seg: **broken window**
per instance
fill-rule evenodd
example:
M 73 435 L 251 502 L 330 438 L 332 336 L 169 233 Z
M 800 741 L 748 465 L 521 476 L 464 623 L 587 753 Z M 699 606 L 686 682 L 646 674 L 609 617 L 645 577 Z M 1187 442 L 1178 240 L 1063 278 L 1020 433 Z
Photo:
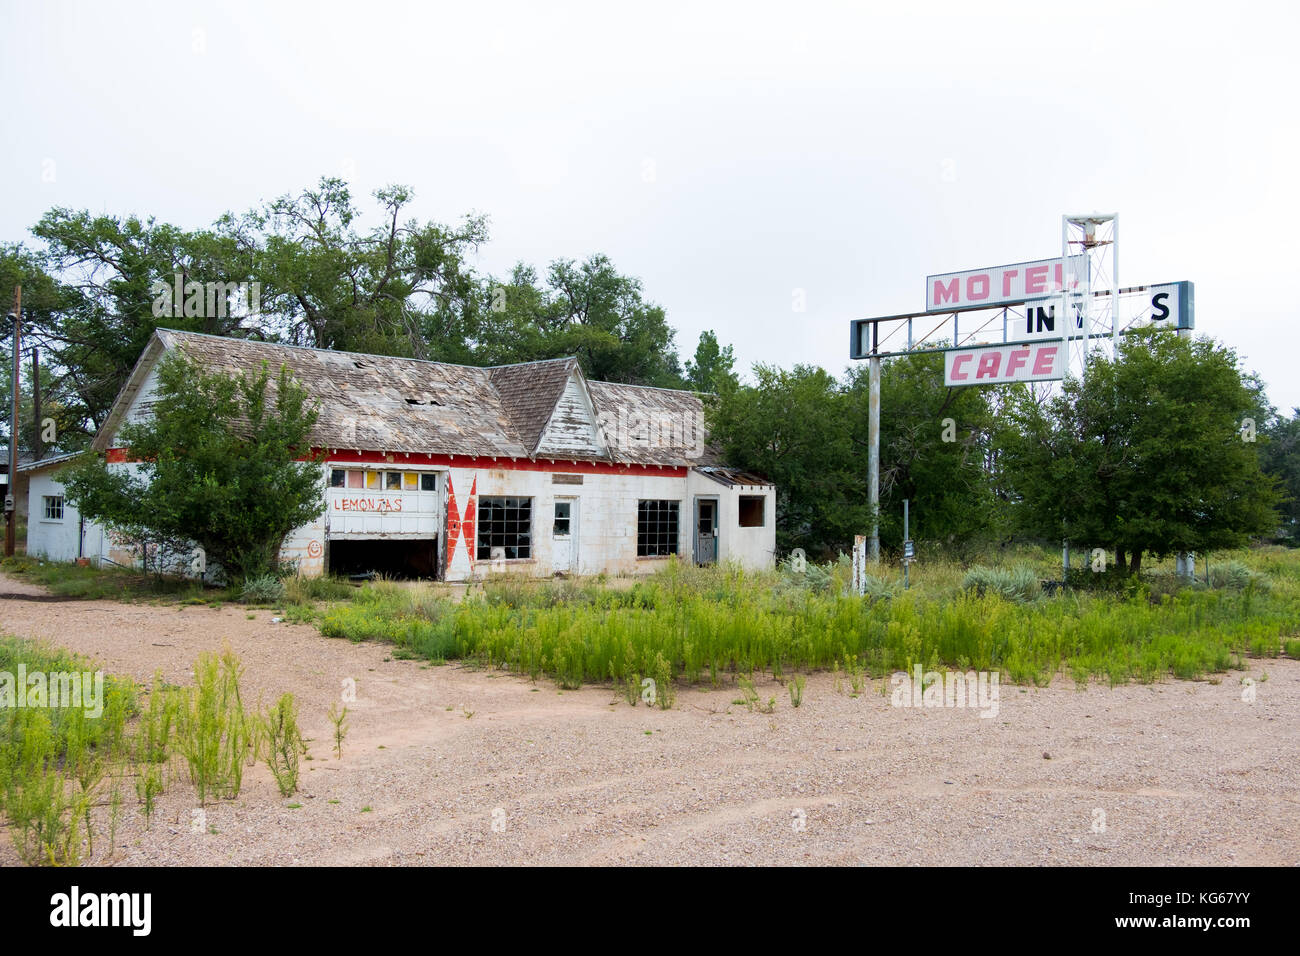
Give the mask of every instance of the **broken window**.
M 761 496 L 739 496 L 739 527 L 763 527 L 765 523 L 765 498 Z
M 637 557 L 645 557 L 674 555 L 678 553 L 678 532 L 679 502 L 668 500 L 640 500 L 638 504 L 637 549 Z
M 531 498 L 499 497 L 480 496 L 478 500 L 477 560 L 491 560 L 493 548 L 502 548 L 506 559 L 526 559 L 531 557 Z

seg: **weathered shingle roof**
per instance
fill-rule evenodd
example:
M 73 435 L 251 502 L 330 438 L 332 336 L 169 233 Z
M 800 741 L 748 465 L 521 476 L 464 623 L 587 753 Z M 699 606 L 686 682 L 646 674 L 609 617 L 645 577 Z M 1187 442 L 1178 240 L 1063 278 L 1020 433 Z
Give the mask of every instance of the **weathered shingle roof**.
M 640 464 L 691 465 L 700 464 L 710 451 L 706 445 L 702 404 L 698 396 L 692 392 L 596 381 L 589 381 L 588 387 L 606 438 L 620 459 Z
M 521 439 L 530 452 L 535 449 L 572 372 L 578 367 L 576 358 L 569 357 L 560 359 L 489 368 L 490 379 L 498 394 L 503 407 L 511 419 Z
M 282 363 L 321 405 L 311 441 L 316 448 L 528 458 L 532 455 L 570 377 L 576 374 L 587 388 L 602 425 L 611 419 L 682 422 L 686 439 L 669 445 L 655 440 L 668 432 L 656 427 L 650 434 L 604 429 L 611 457 L 616 462 L 686 466 L 704 463 L 712 457 L 706 447 L 704 460 L 690 427 L 696 423 L 702 429 L 702 404 L 695 393 L 583 380 L 575 357 L 488 368 L 480 368 L 398 357 L 333 351 L 158 329 L 125 386 L 93 447 L 101 451 L 108 447 L 152 367 L 165 350 L 178 350 L 207 368 L 235 373 L 257 371 L 265 360 L 274 372 Z

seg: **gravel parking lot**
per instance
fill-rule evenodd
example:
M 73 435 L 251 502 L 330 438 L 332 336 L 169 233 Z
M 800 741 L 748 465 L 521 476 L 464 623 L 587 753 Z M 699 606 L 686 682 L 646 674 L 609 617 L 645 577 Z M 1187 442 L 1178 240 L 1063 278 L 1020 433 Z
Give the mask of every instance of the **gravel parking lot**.
M 771 715 L 746 709 L 735 686 L 682 690 L 671 711 L 630 705 L 607 686 L 566 691 L 505 673 L 390 659 L 388 647 L 322 638 L 312 627 L 271 623 L 272 612 L 245 609 L 58 600 L 16 578 L 0 576 L 0 631 L 44 639 L 97 659 L 107 672 L 186 683 L 197 654 L 229 644 L 245 664 L 245 698 L 270 704 L 284 690 L 295 693 L 312 758 L 302 764 L 301 793 L 284 800 L 263 765 L 248 772 L 239 799 L 208 804 L 206 832 L 192 833 L 193 790 L 183 777 L 169 788 L 148 830 L 132 805 L 119 827 L 115 852 L 96 843 L 95 863 L 228 865 L 597 864 L 871 864 L 1296 865 L 1300 858 L 1300 661 L 1266 659 L 1207 681 L 1079 688 L 1064 678 L 1045 688 L 1001 686 L 997 717 L 966 709 L 892 707 L 878 680 L 856 698 L 825 674 L 811 675 L 799 709 L 776 681 L 759 682 L 761 698 L 777 697 Z M 342 759 L 335 758 L 326 714 L 348 676 L 357 682 Z M 8 839 L 0 841 L 0 863 L 18 863 Z M 1254 701 L 1243 700 L 1243 677 L 1256 680 Z

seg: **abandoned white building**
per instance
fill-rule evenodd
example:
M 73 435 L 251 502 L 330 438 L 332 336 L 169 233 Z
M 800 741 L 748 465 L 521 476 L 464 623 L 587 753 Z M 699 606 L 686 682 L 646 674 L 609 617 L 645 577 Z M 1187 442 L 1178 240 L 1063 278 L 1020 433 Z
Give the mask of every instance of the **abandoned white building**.
M 368 572 L 463 581 L 502 571 L 535 575 L 651 572 L 677 556 L 705 564 L 731 560 L 750 568 L 772 567 L 775 549 L 775 488 L 759 477 L 723 466 L 705 440 L 701 400 L 694 393 L 586 380 L 574 357 L 484 369 L 397 357 L 348 353 L 160 330 L 151 339 L 92 446 L 113 464 L 135 467 L 115 440 L 122 424 L 150 414 L 159 359 L 177 349 L 206 368 L 234 373 L 284 365 L 321 405 L 311 442 L 321 458 L 324 516 L 288 535 L 281 554 L 307 575 Z M 80 520 L 57 484 L 58 461 L 32 463 L 28 554 L 131 565 L 136 559 L 109 531 Z

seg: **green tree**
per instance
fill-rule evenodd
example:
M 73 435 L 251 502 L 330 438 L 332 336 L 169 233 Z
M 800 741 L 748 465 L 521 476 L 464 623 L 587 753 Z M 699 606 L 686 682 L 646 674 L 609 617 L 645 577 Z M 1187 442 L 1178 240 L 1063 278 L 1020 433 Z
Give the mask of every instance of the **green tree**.
M 564 258 L 551 263 L 544 285 L 530 266 L 517 265 L 509 283 L 491 283 L 484 288 L 486 305 L 481 318 L 475 353 L 484 364 L 503 364 L 575 355 L 589 379 L 664 387 L 683 387 L 680 363 L 674 347 L 674 332 L 667 322 L 663 308 L 643 299 L 641 281 L 621 274 L 605 255 L 593 255 L 580 264 Z
M 1155 331 L 1124 338 L 1117 362 L 1098 351 L 1090 358 L 1084 379 L 1067 379 L 1059 395 L 1041 406 L 1022 396 L 999 437 L 1001 469 L 1017 497 L 1026 528 L 1047 538 L 1065 538 L 1083 547 L 1112 546 L 1135 574 L 1145 553 L 1162 558 L 1181 551 L 1204 551 L 1243 546 L 1250 536 L 1276 529 L 1279 494 L 1274 480 L 1262 472 L 1257 448 L 1242 439 L 1241 421 L 1257 409 L 1257 395 L 1239 368 L 1235 353 L 1206 339 L 1192 341 Z
M 863 533 L 870 515 L 861 487 L 860 473 L 865 463 L 854 456 L 848 396 L 825 370 L 801 364 L 788 371 L 764 365 L 754 366 L 755 385 L 725 390 L 706 405 L 706 419 L 711 441 L 729 464 L 756 472 L 776 484 L 776 531 L 778 552 L 801 546 L 810 558 L 825 559 L 850 548 L 855 533 Z
M 353 226 L 359 214 L 344 181 L 325 177 L 316 187 L 279 198 L 239 219 L 226 215 L 218 224 L 221 233 L 258 252 L 258 273 L 263 282 L 262 304 L 276 333 L 292 343 L 330 349 L 402 355 L 448 361 L 467 359 L 466 341 L 473 338 L 481 302 L 480 284 L 466 260 L 488 236 L 486 218 L 468 215 L 456 226 L 401 219 L 414 194 L 408 187 L 393 185 L 373 193 L 382 210 L 382 223 L 363 233 Z
M 207 372 L 180 356 L 168 356 L 159 365 L 157 399 L 149 419 L 124 426 L 117 439 L 139 463 L 137 473 L 90 454 L 64 473 L 64 484 L 83 515 L 137 537 L 148 536 L 166 542 L 189 541 L 203 547 L 208 561 L 218 563 L 233 581 L 278 570 L 279 549 L 288 532 L 319 517 L 325 508 L 321 475 L 317 463 L 305 460 L 318 410 L 283 365 L 273 383 L 265 363 L 259 372 L 233 376 Z
M 205 294 L 201 315 L 182 307 L 177 314 L 158 315 L 156 284 L 195 281 L 243 282 L 256 280 L 256 251 L 241 245 L 235 237 L 210 231 L 189 231 L 151 219 L 125 218 L 57 208 L 48 211 L 32 230 L 45 244 L 42 267 L 58 279 L 47 296 L 49 307 L 30 316 L 34 341 L 44 346 L 53 366 L 66 377 L 87 421 L 87 433 L 93 433 L 102 423 L 154 330 L 160 326 L 218 335 L 242 334 L 248 316 L 226 307 L 224 299 L 208 311 Z
M 77 290 L 60 282 L 45 269 L 42 256 L 18 244 L 0 246 L 0 291 L 5 319 L 1 332 L 0 391 L 6 397 L 0 403 L 0 431 L 8 442 L 13 325 L 7 319 L 15 286 L 22 285 L 23 332 L 22 347 L 22 401 L 19 438 L 20 447 L 25 454 L 34 450 L 35 423 L 31 416 L 30 354 L 33 348 L 41 349 L 42 418 L 53 418 L 56 423 L 56 437 L 53 443 L 45 441 L 46 449 L 75 450 L 88 442 L 92 432 L 84 384 L 93 374 L 92 369 L 76 374 L 61 363 L 61 356 L 67 349 L 66 342 L 49 340 L 48 333 L 59 317 L 77 308 L 82 296 Z
M 735 360 L 732 346 L 720 347 L 715 333 L 711 329 L 701 332 L 693 360 L 687 361 L 685 369 L 685 380 L 690 389 L 700 392 L 719 392 L 735 386 L 739 382 L 733 369 Z
M 987 388 L 949 388 L 944 385 L 942 353 L 907 355 L 882 361 L 880 431 L 880 530 L 882 546 L 891 550 L 902 547 L 902 501 L 910 501 L 910 535 L 919 541 L 934 542 L 957 551 L 996 534 L 1003 526 L 1002 508 L 994 492 L 991 452 L 995 395 Z M 852 419 L 852 432 L 863 498 L 868 497 L 867 466 L 869 451 L 869 370 L 861 363 L 850 368 L 847 379 Z
M 1293 545 L 1300 545 L 1300 408 L 1293 408 L 1291 417 L 1277 416 L 1268 424 L 1261 448 L 1261 466 L 1266 473 L 1276 479 L 1285 497 L 1281 508 L 1284 534 Z

